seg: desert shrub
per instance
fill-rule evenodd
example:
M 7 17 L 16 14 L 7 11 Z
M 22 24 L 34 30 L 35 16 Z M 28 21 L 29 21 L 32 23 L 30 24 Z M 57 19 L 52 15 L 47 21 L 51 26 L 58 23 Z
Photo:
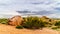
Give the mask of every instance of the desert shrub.
M 16 26 L 17 29 L 23 29 L 23 26 Z
M 2 18 L 1 20 L 0 18 L 0 23 L 4 24 L 8 24 L 8 19 L 6 18 Z
M 56 26 L 60 27 L 60 21 L 59 21 L 55 23 L 55 27 Z
M 31 28 L 32 27 L 32 23 L 30 22 L 25 22 L 27 23 L 23 23 L 23 27 L 26 28 Z
M 35 29 L 37 29 L 45 27 L 45 23 L 40 20 L 40 18 L 36 17 L 28 17 L 26 18 L 27 22 L 26 20 L 22 25 L 24 28 Z
M 57 30 L 59 28 L 57 27 L 52 27 L 53 30 Z
M 60 31 L 60 27 L 55 26 L 57 27 L 52 27 L 53 30 L 56 30 Z

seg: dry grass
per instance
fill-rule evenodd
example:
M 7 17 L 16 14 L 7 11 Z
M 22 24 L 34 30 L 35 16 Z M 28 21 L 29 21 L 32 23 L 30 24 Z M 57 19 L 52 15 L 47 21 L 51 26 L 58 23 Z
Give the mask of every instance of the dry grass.
M 34 30 L 22 29 L 17 29 L 13 26 L 6 25 L 0 24 L 0 34 L 60 34 L 60 33 L 51 29 L 45 28 L 42 30 Z

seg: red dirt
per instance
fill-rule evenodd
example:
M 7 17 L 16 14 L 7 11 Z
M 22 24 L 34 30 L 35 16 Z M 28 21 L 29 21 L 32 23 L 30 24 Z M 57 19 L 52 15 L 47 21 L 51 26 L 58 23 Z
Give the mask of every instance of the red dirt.
M 22 29 L 17 29 L 13 26 L 6 25 L 0 24 L 0 34 L 60 34 L 59 32 L 51 29 L 45 28 L 42 30 L 34 30 Z

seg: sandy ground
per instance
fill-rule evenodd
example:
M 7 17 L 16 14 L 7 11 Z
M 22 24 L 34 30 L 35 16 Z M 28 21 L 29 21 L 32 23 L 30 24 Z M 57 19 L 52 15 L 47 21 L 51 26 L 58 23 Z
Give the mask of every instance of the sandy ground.
M 60 34 L 60 33 L 51 29 L 45 28 L 42 30 L 34 30 L 22 29 L 17 29 L 13 26 L 6 25 L 0 24 L 0 34 Z

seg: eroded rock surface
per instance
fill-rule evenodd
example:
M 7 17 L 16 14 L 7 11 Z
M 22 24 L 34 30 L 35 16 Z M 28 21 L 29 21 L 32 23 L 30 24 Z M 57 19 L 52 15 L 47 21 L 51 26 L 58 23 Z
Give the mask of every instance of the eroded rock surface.
M 23 18 L 20 16 L 15 16 L 9 19 L 9 25 L 15 25 L 13 26 L 21 25 L 23 21 Z

